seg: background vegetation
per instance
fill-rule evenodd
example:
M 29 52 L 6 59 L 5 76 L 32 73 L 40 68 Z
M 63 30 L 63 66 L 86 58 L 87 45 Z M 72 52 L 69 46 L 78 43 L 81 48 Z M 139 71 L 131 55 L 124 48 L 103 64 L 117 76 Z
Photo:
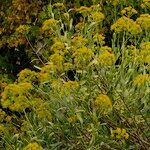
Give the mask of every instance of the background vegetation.
M 148 150 L 150 146 L 150 52 L 150 16 L 149 12 L 150 6 L 150 0 L 132 0 L 69 0 L 71 1 L 63 0 L 44 1 L 36 0 L 1 0 L 0 3 L 0 137 L 0 149 L 13 150 L 52 150 L 95 150 L 120 150 L 135 149 Z

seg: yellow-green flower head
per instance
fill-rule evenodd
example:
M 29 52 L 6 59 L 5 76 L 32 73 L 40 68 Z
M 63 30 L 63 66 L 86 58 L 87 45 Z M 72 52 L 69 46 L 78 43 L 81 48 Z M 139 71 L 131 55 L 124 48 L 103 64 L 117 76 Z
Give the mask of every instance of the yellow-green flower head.
M 149 30 L 150 30 L 150 15 L 148 14 L 144 14 L 140 15 L 140 17 L 136 19 L 137 24 L 139 24 L 140 25 L 142 29 Z
M 96 11 L 94 12 L 98 11 L 101 11 L 102 9 L 100 5 L 98 3 L 97 5 L 93 5 L 90 7 L 93 12 Z
M 137 14 L 137 12 L 133 7 L 129 6 L 130 7 L 125 7 L 121 12 L 121 14 L 127 16 L 127 17 L 131 17 L 132 15 Z
M 111 4 L 115 6 L 118 5 L 121 0 L 108 0 L 112 3 Z
M 140 48 L 140 56 L 144 62 L 145 61 L 147 60 L 146 57 L 150 56 L 150 42 L 143 42 L 145 43 L 141 43 Z
M 127 133 L 126 129 L 118 128 L 115 130 L 111 130 L 111 136 L 117 141 L 123 141 L 128 139 L 129 138 L 129 134 Z
M 56 8 L 61 9 L 61 10 L 65 8 L 65 5 L 62 3 L 56 3 L 52 5 L 54 6 L 52 7 Z
M 6 114 L 1 108 L 0 110 L 0 121 L 2 122 L 6 116 Z
M 34 142 L 35 143 L 30 143 L 24 148 L 22 149 L 25 150 L 43 150 L 43 149 L 38 143 Z
M 80 48 L 75 51 L 72 56 L 74 59 L 75 66 L 78 68 L 86 67 L 92 59 L 94 55 L 93 51 L 92 50 L 87 48 L 87 47 L 84 46 Z
M 61 94 L 64 95 L 69 95 L 70 94 L 77 89 L 78 89 L 79 85 L 80 84 L 76 81 L 67 81 L 66 83 L 65 81 L 61 88 Z
M 39 119 L 46 119 L 50 121 L 51 121 L 52 117 L 49 107 L 49 106 L 48 102 L 46 102 L 40 98 L 34 98 L 32 101 L 33 109 L 34 107 L 33 111 L 35 112 Z
M 8 108 L 7 107 L 11 110 L 16 111 L 23 111 L 25 109 L 30 107 L 28 97 L 30 94 L 30 90 L 34 89 L 33 88 L 33 85 L 32 87 L 31 83 L 24 82 L 24 83 L 13 84 L 9 84 L 8 87 L 7 85 L 3 93 L 2 92 L 2 96 L 1 103 L 4 108 Z
M 56 68 L 58 68 L 53 64 L 49 64 L 47 65 L 46 65 L 42 67 L 40 72 L 39 73 L 39 77 L 38 75 L 39 80 L 41 83 L 46 82 L 48 82 L 52 80 L 53 76 L 56 72 Z
M 71 116 L 67 119 L 69 123 L 75 123 L 79 120 L 78 119 L 77 115 L 73 115 Z
M 56 66 L 56 69 L 60 71 L 61 70 L 63 70 L 64 56 L 59 53 L 54 53 L 56 54 L 52 54 L 49 58 L 50 62 L 54 63 L 52 64 Z
M 143 0 L 141 4 L 141 7 L 146 9 L 150 9 L 150 0 Z
M 54 43 L 51 47 L 51 50 L 55 53 L 62 53 L 62 55 L 65 51 L 67 54 L 67 50 L 65 48 L 65 44 L 62 42 L 57 40 L 56 39 Z
M 112 103 L 110 99 L 107 95 L 101 94 L 96 98 L 95 103 L 98 107 L 99 110 L 105 114 L 107 114 L 112 108 Z
M 131 33 L 133 35 L 134 35 L 138 34 L 142 32 L 142 30 L 139 24 L 138 24 L 133 20 L 127 17 L 124 16 L 120 18 L 111 26 L 111 30 L 114 30 L 116 32 L 123 32 L 123 31 Z
M 88 40 L 83 37 L 79 35 L 79 36 L 72 37 L 74 38 L 71 40 L 71 44 L 77 48 L 77 47 L 81 47 L 86 45 L 88 42 Z
M 85 24 L 85 23 L 81 21 L 81 22 L 78 23 L 75 27 L 76 32 L 78 33 L 79 32 L 84 28 Z
M 80 13 L 85 13 L 83 14 L 90 12 L 91 10 L 91 8 L 90 7 L 82 6 L 81 7 L 76 9 L 76 11 Z
M 102 47 L 101 50 L 102 52 L 101 53 L 97 58 L 98 63 L 103 66 L 110 66 L 114 64 L 115 60 L 115 55 L 111 52 L 112 50 L 110 47 L 106 46 Z
M 32 71 L 29 69 L 25 69 L 23 70 L 18 74 L 18 78 L 17 81 L 20 82 L 33 82 L 37 80 L 37 78 L 38 74 L 36 72 Z
M 0 133 L 1 137 L 5 132 L 6 128 L 4 125 L 0 124 Z
M 42 32 L 47 31 L 49 31 L 50 34 L 53 33 L 54 29 L 53 31 L 54 26 L 55 28 L 56 26 L 58 22 L 58 21 L 53 18 L 49 19 L 44 21 L 42 26 L 41 29 Z
M 105 44 L 105 40 L 104 42 L 105 38 L 102 34 L 98 34 L 98 33 L 93 36 L 93 41 L 101 44 L 101 45 Z
M 16 32 L 20 33 L 24 33 L 28 31 L 30 28 L 29 26 L 25 25 L 20 25 L 16 30 Z
M 134 85 L 138 86 L 138 87 L 142 86 L 148 81 L 149 81 L 150 78 L 148 74 L 141 74 L 137 76 L 134 81 Z
M 103 13 L 99 12 L 92 12 L 89 17 L 90 17 L 91 21 L 95 22 L 99 22 L 103 21 L 105 17 Z

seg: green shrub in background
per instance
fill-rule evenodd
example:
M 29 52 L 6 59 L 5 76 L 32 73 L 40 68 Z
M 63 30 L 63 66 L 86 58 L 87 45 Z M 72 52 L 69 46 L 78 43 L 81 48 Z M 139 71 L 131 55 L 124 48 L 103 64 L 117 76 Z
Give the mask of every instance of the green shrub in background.
M 0 99 L 1 104 L 0 115 L 0 132 L 1 136 L 0 145 L 0 149 L 40 149 L 81 149 L 85 150 L 100 149 L 143 149 L 147 150 L 150 146 L 149 138 L 150 132 L 149 126 L 150 122 L 149 118 L 150 106 L 149 93 L 150 79 L 149 73 L 150 67 L 150 17 L 149 12 L 150 4 L 150 0 L 140 0 L 135 3 L 134 1 L 117 0 L 83 1 L 79 0 L 73 1 L 44 1 L 11 0 L 9 1 L 1 1 L 0 10 L 1 21 L 0 30 L 0 64 L 1 68 L 0 88 L 1 92 Z M 14 80 L 12 82 L 9 78 Z M 16 79 L 13 79 L 15 75 Z

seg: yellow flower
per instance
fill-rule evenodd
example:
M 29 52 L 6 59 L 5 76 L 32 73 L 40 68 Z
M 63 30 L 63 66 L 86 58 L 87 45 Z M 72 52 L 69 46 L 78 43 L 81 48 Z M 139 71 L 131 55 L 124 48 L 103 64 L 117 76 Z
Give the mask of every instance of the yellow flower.
M 29 69 L 25 69 L 23 70 L 17 75 L 18 77 L 17 81 L 20 82 L 33 82 L 37 80 L 37 76 L 38 74 L 36 72 L 32 71 Z
M 67 81 L 66 83 L 65 81 L 61 88 L 61 94 L 64 95 L 69 95 L 70 94 L 74 91 L 79 87 L 79 85 L 77 81 Z
M 150 15 L 148 14 L 144 14 L 140 15 L 140 17 L 136 19 L 137 24 L 139 24 L 140 25 L 142 29 L 149 30 L 150 30 Z
M 78 25 L 77 23 L 75 27 L 76 32 L 80 32 L 85 26 L 85 23 L 81 21 L 80 23 L 79 21 Z
M 54 53 L 56 54 L 52 54 L 49 58 L 50 62 L 54 63 L 52 64 L 55 65 L 57 70 L 62 71 L 63 70 L 64 56 L 58 53 Z
M 90 7 L 82 6 L 80 8 L 76 9 L 77 12 L 86 14 L 87 13 L 91 11 L 91 8 Z
M 62 3 L 54 3 L 53 6 L 55 8 L 61 9 L 61 10 L 65 8 L 64 4 Z
M 137 14 L 137 11 L 133 8 L 130 6 L 129 7 L 125 7 L 121 12 L 122 15 L 127 15 L 125 16 L 130 17 L 134 14 Z
M 5 129 L 4 125 L 0 124 L 0 134 L 1 136 L 5 133 L 6 127 Z
M 86 45 L 88 42 L 88 40 L 79 35 L 80 36 L 76 36 L 71 40 L 71 44 L 77 48 L 77 47 L 81 47 Z
M 141 4 L 141 7 L 146 9 L 150 9 L 150 0 L 143 0 Z
M 129 138 L 129 134 L 127 133 L 126 129 L 118 128 L 115 129 L 117 130 L 111 130 L 111 135 L 115 140 L 119 141 L 123 141 L 128 139 Z
M 16 30 L 16 32 L 20 33 L 24 33 L 28 31 L 30 27 L 26 25 L 20 25 Z
M 30 143 L 24 148 L 22 149 L 25 150 L 43 150 L 43 149 L 38 143 L 34 142 L 35 143 Z
M 112 108 L 112 103 L 110 99 L 107 95 L 101 94 L 96 98 L 95 103 L 98 107 L 99 109 L 100 107 L 100 111 L 101 111 L 105 114 L 107 114 Z
M 119 4 L 120 0 L 108 0 L 112 3 L 111 4 L 115 6 Z
M 78 68 L 82 68 L 87 66 L 92 59 L 94 55 L 93 51 L 92 50 L 87 48 L 87 47 L 84 46 L 80 48 L 75 51 L 72 56 L 74 59 L 75 66 Z
M 50 19 L 49 19 L 43 22 L 43 24 L 41 28 L 41 31 L 43 32 L 47 31 L 50 35 L 51 34 L 54 32 L 54 27 L 56 27 L 56 26 L 58 22 L 58 21 L 52 18 Z
M 39 119 L 47 119 L 47 120 L 51 121 L 52 117 L 49 107 L 49 104 L 43 100 L 39 98 L 34 98 L 32 101 L 32 105 L 34 109 L 33 109 L 36 114 L 37 115 Z
M 139 86 L 137 87 L 143 86 L 146 82 L 147 81 L 149 80 L 149 75 L 147 74 L 141 74 L 137 76 L 134 81 L 134 85 Z
M 51 46 L 51 50 L 55 53 L 61 53 L 64 54 L 62 53 L 67 52 L 67 50 L 65 48 L 65 44 L 63 42 L 56 40 L 55 39 L 55 43 Z
M 46 65 L 42 67 L 40 72 L 39 73 L 38 77 L 40 82 L 42 83 L 43 82 L 47 82 L 48 80 L 48 82 L 52 80 L 54 75 L 55 75 L 56 71 L 56 66 L 52 64 L 47 64 L 49 65 Z
M 2 96 L 1 103 L 4 108 L 8 108 L 7 107 L 11 110 L 16 111 L 23 111 L 25 109 L 30 107 L 28 96 L 30 95 L 30 90 L 34 89 L 32 88 L 34 87 L 30 84 L 32 83 L 23 82 L 25 83 L 12 84 L 8 84 L 10 85 L 6 86 L 4 92 L 3 91 Z
M 99 22 L 103 21 L 105 17 L 103 13 L 99 12 L 92 12 L 90 16 L 91 21 L 95 22 Z
M 69 123 L 74 123 L 78 121 L 78 119 L 76 115 L 73 115 L 67 119 Z
M 3 121 L 6 116 L 6 114 L 1 108 L 0 110 L 0 121 Z
M 94 35 L 93 40 L 93 41 L 101 44 L 101 45 L 105 44 L 105 40 L 104 42 L 105 38 L 102 34 L 98 34 L 98 33 Z
M 142 32 L 142 30 L 139 24 L 138 24 L 133 20 L 127 17 L 124 16 L 120 18 L 111 26 L 111 30 L 114 30 L 116 32 L 123 32 L 123 31 L 131 33 L 133 35 L 134 35 L 138 34 Z
M 143 42 L 145 43 L 141 43 L 140 48 L 140 56 L 145 63 L 149 63 L 148 57 L 149 59 L 150 55 L 150 42 Z
M 115 57 L 113 53 L 110 51 L 112 51 L 110 47 L 105 46 L 101 48 L 102 52 L 101 53 L 97 58 L 97 60 L 99 63 L 99 64 L 103 66 L 104 65 L 105 66 L 109 66 L 113 65 L 115 61 Z

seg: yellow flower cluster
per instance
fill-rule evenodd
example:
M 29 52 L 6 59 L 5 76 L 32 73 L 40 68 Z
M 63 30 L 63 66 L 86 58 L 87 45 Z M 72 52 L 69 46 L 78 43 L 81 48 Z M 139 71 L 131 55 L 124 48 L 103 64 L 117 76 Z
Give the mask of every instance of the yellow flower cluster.
M 53 65 L 55 65 L 57 70 L 62 71 L 63 69 L 64 60 L 64 56 L 58 53 L 56 53 L 52 54 L 49 58 L 49 61 L 53 63 Z
M 37 115 L 39 119 L 48 119 L 46 120 L 51 121 L 52 117 L 51 112 L 50 112 L 48 103 L 43 100 L 40 98 L 33 98 L 32 101 L 32 105 L 34 109 L 33 110 Z
M 5 88 L 4 93 L 3 91 L 2 96 L 1 103 L 4 108 L 5 108 L 9 107 L 8 108 L 13 111 L 23 111 L 25 109 L 30 107 L 30 105 L 28 97 L 30 94 L 29 95 L 30 89 L 31 91 L 33 87 L 32 87 L 31 83 L 29 83 L 25 82 L 27 83 L 10 84 L 7 86 Z
M 150 58 L 149 60 L 150 56 L 150 42 L 143 42 L 145 43 L 141 43 L 140 48 L 140 56 L 144 62 L 145 63 L 147 64 L 147 69 L 150 69 Z
M 95 103 L 98 107 L 99 110 L 105 114 L 107 114 L 112 108 L 112 103 L 110 99 L 107 95 L 101 94 L 96 98 Z
M 83 68 L 87 66 L 92 59 L 94 55 L 93 51 L 92 50 L 87 48 L 87 47 L 84 46 L 80 48 L 75 51 L 72 56 L 74 59 L 75 66 L 78 68 Z
M 6 114 L 1 108 L 0 110 L 0 122 L 3 121 L 6 116 Z
M 73 115 L 71 116 L 67 119 L 69 123 L 74 123 L 78 121 L 77 115 Z
M 23 35 L 13 36 L 15 35 L 11 36 L 8 40 L 7 38 L 7 42 L 9 46 L 10 47 L 18 47 L 18 45 L 25 44 L 27 43 L 26 39 Z
M 17 75 L 18 77 L 17 81 L 20 82 L 35 82 L 39 79 L 37 79 L 38 77 L 38 73 L 34 72 L 36 71 L 32 71 L 29 69 L 25 69 L 23 70 Z
M 108 0 L 112 3 L 111 4 L 115 6 L 119 4 L 120 0 Z
M 138 23 L 141 27 L 143 29 L 148 30 L 146 31 L 150 30 L 150 15 L 148 14 L 143 14 L 141 15 L 140 16 L 140 17 L 136 19 L 137 25 Z
M 53 78 L 53 76 L 56 72 L 56 66 L 52 64 L 48 64 L 48 65 L 43 66 L 40 72 L 39 73 L 39 80 L 41 83 L 46 82 L 48 82 L 52 80 Z
M 92 12 L 89 17 L 90 17 L 91 21 L 94 22 L 99 22 L 103 21 L 105 17 L 103 13 L 99 12 Z
M 129 6 L 130 7 L 125 7 L 121 12 L 121 14 L 126 16 L 130 18 L 132 15 L 137 14 L 137 12 L 133 7 Z
M 69 95 L 70 94 L 79 88 L 79 85 L 77 81 L 66 81 L 68 82 L 64 82 L 61 88 L 61 94 L 64 95 Z
M 81 32 L 82 28 L 83 30 L 85 26 L 85 22 L 82 21 L 80 22 L 77 24 L 76 23 L 75 29 L 77 33 Z
M 63 3 L 54 3 L 53 6 L 55 8 L 60 9 L 58 10 L 63 10 L 65 7 Z
M 138 86 L 139 87 L 144 85 L 150 78 L 148 74 L 141 74 L 137 76 L 134 81 L 134 85 Z
M 20 11 L 20 10 L 27 9 L 26 4 L 27 3 L 23 0 L 12 0 L 12 4 L 16 9 Z
M 76 11 L 83 14 L 87 14 L 87 13 L 91 12 L 91 8 L 90 7 L 82 6 L 81 7 L 76 9 Z
M 146 9 L 150 9 L 150 0 L 143 0 L 141 6 L 141 7 Z
M 105 44 L 105 40 L 104 42 L 105 38 L 102 34 L 98 34 L 98 33 L 93 36 L 93 41 L 97 43 L 101 43 L 99 44 L 104 45 Z
M 52 18 L 50 19 L 49 19 L 43 22 L 43 24 L 41 28 L 42 33 L 43 32 L 47 32 L 47 34 L 51 34 L 54 33 L 54 27 L 56 27 L 56 26 L 58 22 L 58 21 Z
M 5 129 L 4 125 L 0 124 L 0 136 L 1 136 L 5 133 L 6 127 Z
M 25 150 L 43 150 L 43 149 L 38 143 L 34 142 L 35 143 L 30 143 L 24 148 L 22 149 Z
M 55 40 L 54 44 L 52 45 L 50 49 L 55 53 L 65 54 L 64 53 L 64 52 L 68 52 L 67 51 L 65 47 L 65 44 L 62 42 L 58 40 Z
M 127 133 L 126 129 L 118 128 L 115 130 L 111 130 L 111 136 L 117 141 L 123 141 L 128 139 L 129 138 L 129 134 Z
M 107 46 L 103 46 L 101 49 L 102 52 L 101 53 L 97 58 L 98 63 L 103 66 L 110 66 L 114 64 L 115 60 L 115 56 L 112 52 L 112 49 L 111 48 Z
M 131 33 L 132 35 L 136 35 L 142 32 L 142 30 L 139 24 L 138 24 L 133 20 L 127 17 L 124 16 L 120 18 L 111 26 L 111 30 L 114 30 L 116 32 L 123 32 L 123 31 Z
M 80 35 L 73 37 L 73 39 L 71 41 L 72 46 L 76 46 L 74 47 L 77 48 L 84 46 L 88 43 L 88 40 Z
M 16 32 L 21 33 L 22 33 L 22 34 L 27 32 L 28 31 L 30 27 L 26 25 L 20 25 L 17 29 L 16 27 Z

